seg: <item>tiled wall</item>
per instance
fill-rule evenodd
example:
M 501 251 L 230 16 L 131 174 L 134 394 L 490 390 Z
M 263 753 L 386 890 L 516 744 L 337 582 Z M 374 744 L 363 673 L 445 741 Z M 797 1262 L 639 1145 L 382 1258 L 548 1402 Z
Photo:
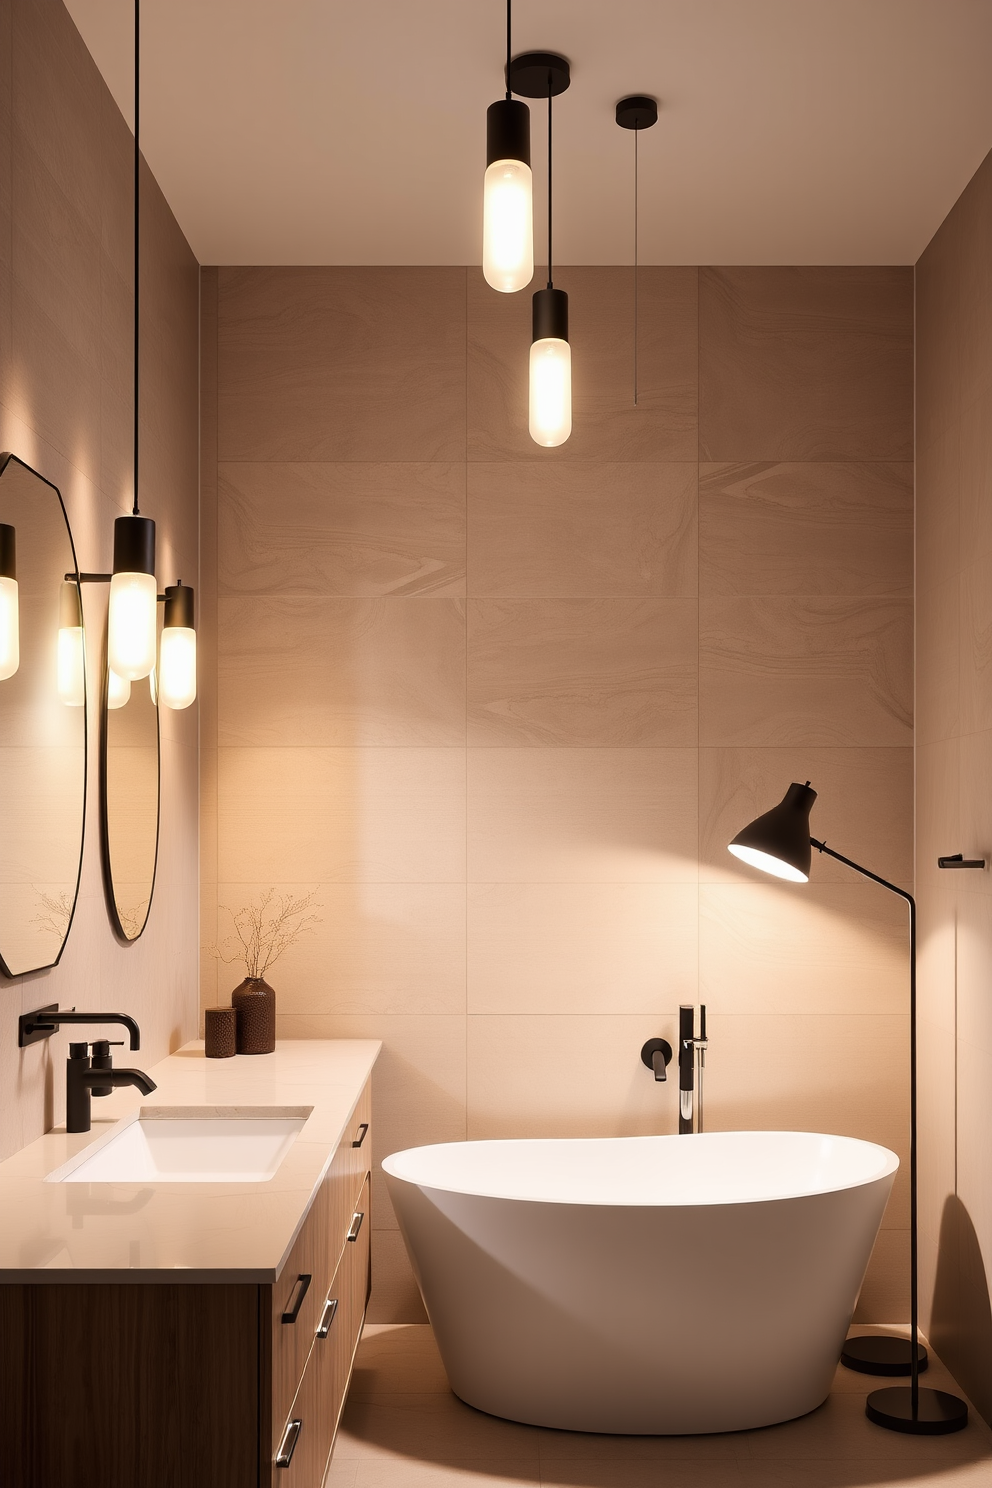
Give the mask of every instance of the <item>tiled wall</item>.
M 675 1083 L 656 1087 L 638 1057 L 647 1036 L 674 1035 L 679 1002 L 705 1000 L 711 1013 L 706 1105 L 711 1126 L 801 1127 L 865 1135 L 906 1151 L 907 938 L 901 902 L 823 859 L 806 889 L 770 883 L 727 857 L 728 838 L 799 778 L 820 790 L 814 825 L 839 849 L 904 885 L 912 885 L 913 279 L 908 269 L 642 269 L 638 405 L 632 402 L 632 272 L 617 268 L 560 270 L 573 312 L 574 436 L 559 451 L 538 450 L 525 431 L 530 297 L 492 294 L 475 269 L 225 269 L 204 272 L 204 644 L 216 664 L 216 712 L 204 673 L 203 926 L 261 889 L 319 888 L 324 923 L 274 969 L 282 1036 L 377 1036 L 386 1046 L 376 1079 L 377 1155 L 415 1143 L 485 1136 L 673 1131 Z M 906 1314 L 905 1186 L 900 1182 L 862 1301 L 866 1319 Z M 419 1304 L 382 1186 L 375 1195 L 376 1317 L 416 1318 Z M 241 972 L 204 958 L 204 1001 L 225 1000 Z
M 936 857 L 956 852 L 992 860 L 992 280 L 992 161 L 985 160 L 917 265 L 917 695 L 918 699 L 917 876 L 920 915 L 922 1252 L 930 1331 L 935 1345 L 986 1418 L 992 1419 L 992 1159 L 989 1134 L 992 1129 L 992 892 L 989 871 L 940 872 Z
M 111 566 L 113 519 L 131 507 L 132 257 L 132 137 L 60 0 L 0 0 L 0 448 L 12 450 L 62 489 L 82 569 L 104 571 Z M 163 820 L 157 892 L 145 936 L 131 948 L 121 947 L 111 934 L 100 870 L 98 716 L 91 691 L 86 844 L 79 906 L 61 963 L 55 970 L 0 983 L 0 1158 L 8 1155 L 63 1118 L 66 1033 L 23 1051 L 17 1049 L 17 1015 L 56 1000 L 69 1007 L 125 1010 L 138 1018 L 142 1032 L 141 1064 L 149 1065 L 196 1032 L 197 968 L 197 711 L 163 715 Z M 143 180 L 143 419 L 142 508 L 158 521 L 159 577 L 195 582 L 197 565 L 197 441 L 198 267 L 162 196 L 147 171 Z M 84 596 L 91 681 L 100 664 L 107 589 L 90 584 Z

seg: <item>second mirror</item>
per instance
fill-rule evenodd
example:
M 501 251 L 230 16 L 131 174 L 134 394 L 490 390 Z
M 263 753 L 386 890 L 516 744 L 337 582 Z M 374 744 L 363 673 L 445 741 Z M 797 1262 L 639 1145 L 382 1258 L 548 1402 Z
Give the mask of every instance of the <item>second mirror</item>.
M 146 924 L 154 889 L 158 849 L 160 798 L 160 734 L 156 674 L 128 684 L 110 671 L 105 649 L 101 745 L 101 781 L 104 873 L 111 920 L 118 937 L 129 943 L 139 938 Z

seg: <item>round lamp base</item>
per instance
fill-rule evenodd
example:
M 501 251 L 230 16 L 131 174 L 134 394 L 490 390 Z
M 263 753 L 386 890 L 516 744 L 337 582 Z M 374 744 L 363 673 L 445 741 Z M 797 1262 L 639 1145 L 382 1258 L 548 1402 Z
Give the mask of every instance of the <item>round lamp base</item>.
M 968 1409 L 964 1401 L 946 1392 L 927 1388 L 918 1390 L 917 1410 L 914 1414 L 911 1387 L 897 1386 L 874 1391 L 868 1397 L 866 1403 L 866 1415 L 873 1423 L 890 1430 L 917 1435 L 939 1435 L 948 1434 L 964 1429 L 968 1420 Z
M 841 1355 L 841 1362 L 845 1367 L 858 1372 L 879 1376 L 896 1377 L 909 1376 L 911 1372 L 911 1345 L 909 1339 L 882 1335 L 864 1335 L 846 1339 Z M 921 1344 L 917 1344 L 918 1372 L 924 1372 L 928 1366 L 928 1356 L 926 1348 Z

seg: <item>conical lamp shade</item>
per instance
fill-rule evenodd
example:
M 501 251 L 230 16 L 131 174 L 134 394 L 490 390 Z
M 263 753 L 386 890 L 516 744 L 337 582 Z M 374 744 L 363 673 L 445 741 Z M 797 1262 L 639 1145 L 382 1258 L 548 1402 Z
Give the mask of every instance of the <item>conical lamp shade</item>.
M 739 833 L 729 845 L 729 851 L 741 860 L 771 875 L 796 882 L 808 882 L 811 860 L 811 843 L 809 827 L 809 815 L 817 794 L 807 783 L 803 785 L 793 782 L 779 804 L 753 821 Z

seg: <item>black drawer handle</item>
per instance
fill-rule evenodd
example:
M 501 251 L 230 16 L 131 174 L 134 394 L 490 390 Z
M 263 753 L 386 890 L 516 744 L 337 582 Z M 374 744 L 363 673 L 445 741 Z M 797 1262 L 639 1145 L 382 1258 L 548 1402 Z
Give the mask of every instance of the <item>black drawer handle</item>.
M 355 1212 L 347 1237 L 348 1241 L 353 1242 L 357 1240 L 364 1217 L 364 1212 Z
M 359 1128 L 359 1134 L 356 1140 L 353 1140 L 352 1145 L 353 1148 L 359 1148 L 362 1146 L 369 1129 L 369 1122 L 361 1122 Z
M 289 1421 L 286 1426 L 275 1457 L 275 1465 L 280 1468 L 289 1468 L 302 1428 L 302 1419 L 294 1418 Z
M 322 1314 L 316 1332 L 316 1338 L 323 1339 L 327 1337 L 337 1312 L 338 1306 L 338 1299 L 328 1297 L 325 1302 Z
M 294 1324 L 298 1317 L 303 1302 L 311 1283 L 312 1278 L 311 1274 L 304 1273 L 299 1275 L 295 1285 L 299 1288 L 291 1308 L 283 1313 L 281 1320 L 283 1324 Z

